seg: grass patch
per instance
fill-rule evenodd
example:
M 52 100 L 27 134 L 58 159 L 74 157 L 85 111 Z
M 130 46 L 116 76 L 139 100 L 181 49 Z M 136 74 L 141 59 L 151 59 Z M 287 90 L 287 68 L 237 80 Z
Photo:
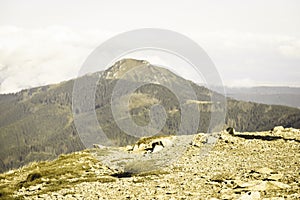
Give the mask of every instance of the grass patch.
M 28 165 L 19 169 L 6 173 L 0 175 L 1 179 L 0 186 L 0 199 L 7 198 L 13 198 L 13 193 L 24 187 L 25 188 L 39 184 L 43 185 L 39 191 L 35 191 L 34 195 L 43 194 L 63 189 L 64 188 L 69 188 L 79 183 L 84 182 L 93 182 L 95 181 L 103 183 L 116 181 L 116 177 L 108 176 L 114 172 L 102 166 L 98 159 L 92 156 L 88 149 L 84 151 L 60 156 L 55 160 L 47 162 L 45 161 L 39 162 L 35 162 Z M 96 174 L 95 171 L 101 172 L 101 175 Z
M 23 197 L 19 197 L 19 198 L 12 197 L 13 190 L 9 187 L 7 187 L 3 185 L 1 185 L 0 188 L 0 199 L 3 200 L 10 200 L 19 199 L 23 199 Z
M 29 174 L 28 175 L 26 179 L 27 180 L 21 181 L 16 185 L 16 188 L 28 187 L 32 185 L 37 185 L 35 184 L 41 183 L 41 180 L 39 180 L 42 176 L 40 172 L 33 172 Z

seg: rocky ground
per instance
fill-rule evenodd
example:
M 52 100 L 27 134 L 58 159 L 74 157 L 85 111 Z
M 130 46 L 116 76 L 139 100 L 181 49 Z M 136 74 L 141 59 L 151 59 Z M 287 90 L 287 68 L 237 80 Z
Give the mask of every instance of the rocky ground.
M 229 134 L 226 130 L 213 136 L 218 138 L 215 144 L 209 140 L 207 135 L 199 134 L 193 137 L 186 146 L 186 151 L 181 153 L 173 163 L 167 163 L 167 166 L 145 170 L 150 163 L 139 161 L 134 162 L 134 155 L 149 155 L 161 152 L 168 148 L 172 148 L 179 144 L 178 136 L 165 140 L 161 143 L 155 141 L 156 145 L 160 145 L 164 148 L 152 146 L 140 145 L 117 149 L 95 149 L 62 156 L 55 161 L 35 163 L 25 167 L 0 175 L 0 198 L 41 199 L 244 199 L 300 199 L 300 130 L 289 128 L 276 127 L 273 131 Z M 121 151 L 125 152 L 117 163 L 124 166 L 119 168 L 107 166 L 107 162 L 101 164 L 93 154 L 97 153 L 98 157 L 109 157 L 110 154 L 119 155 Z M 131 164 L 136 162 L 135 170 L 127 170 L 124 154 L 128 155 L 127 160 L 132 160 Z

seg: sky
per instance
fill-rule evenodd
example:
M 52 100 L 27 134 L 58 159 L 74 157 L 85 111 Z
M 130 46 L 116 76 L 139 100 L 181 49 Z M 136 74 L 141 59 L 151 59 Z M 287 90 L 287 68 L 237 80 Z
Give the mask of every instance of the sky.
M 0 93 L 16 92 L 26 88 L 49 84 L 56 83 L 76 77 L 82 65 L 90 53 L 103 42 L 112 37 L 121 33 L 135 29 L 144 28 L 159 28 L 172 30 L 185 35 L 199 44 L 206 52 L 214 63 L 225 85 L 234 87 L 266 85 L 275 86 L 300 86 L 300 1 L 292 0 L 273 1 L 268 0 L 262 1 L 257 0 L 249 1 L 230 0 L 226 1 L 214 0 L 207 1 L 195 0 L 182 1 L 168 0 L 160 1 L 156 0 L 146 1 L 136 0 L 120 1 L 66 0 L 62 1 L 54 0 L 49 1 L 31 0 L 24 1 L 14 0 L 0 0 Z M 151 55 L 141 54 L 137 58 L 145 58 L 156 64 L 165 64 L 163 59 L 153 53 Z M 189 79 L 189 72 L 185 71 L 186 75 Z

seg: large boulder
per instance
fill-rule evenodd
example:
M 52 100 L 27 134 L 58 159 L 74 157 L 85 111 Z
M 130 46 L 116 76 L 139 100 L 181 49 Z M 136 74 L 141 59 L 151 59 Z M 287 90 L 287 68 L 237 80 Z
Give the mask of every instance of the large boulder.
M 133 147 L 132 151 L 135 152 L 141 152 L 146 153 L 150 152 L 152 153 L 157 152 L 165 148 L 173 145 L 173 142 L 174 136 L 160 136 L 162 137 L 145 138 L 141 138 Z
M 161 145 L 155 145 L 153 149 L 152 153 L 155 153 L 162 150 L 164 147 Z

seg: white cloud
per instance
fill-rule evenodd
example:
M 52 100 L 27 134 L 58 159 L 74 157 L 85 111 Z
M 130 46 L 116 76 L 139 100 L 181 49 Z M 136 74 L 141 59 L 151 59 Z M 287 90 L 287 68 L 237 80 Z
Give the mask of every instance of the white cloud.
M 35 29 L 31 30 L 14 27 L 0 27 L 0 93 L 15 92 L 25 88 L 43 85 L 58 82 L 76 77 L 81 65 L 92 50 L 101 42 L 109 36 L 108 32 L 92 31 L 74 31 L 64 27 L 53 26 L 42 29 Z
M 11 26 L 2 26 L 0 29 L 0 93 L 16 92 L 22 89 L 37 86 L 54 83 L 76 77 L 81 65 L 94 48 L 110 37 L 115 36 L 117 32 L 102 31 L 98 29 L 84 30 L 77 31 L 61 26 L 51 26 L 43 28 L 27 29 Z M 269 84 L 278 85 L 282 84 L 293 85 L 300 85 L 299 78 L 300 39 L 289 35 L 263 34 L 246 32 L 230 31 L 200 32 L 190 37 L 203 46 L 216 65 L 225 83 L 232 86 L 238 85 L 243 86 L 248 86 L 268 83 Z M 156 64 L 167 65 L 171 63 L 172 59 L 162 58 L 152 53 L 143 57 L 146 54 L 137 55 L 142 59 L 148 59 Z M 181 75 L 188 77 L 191 73 L 183 69 Z M 197 78 L 196 82 L 200 82 Z
M 230 87 L 249 87 L 259 85 L 262 83 L 257 83 L 257 82 L 249 78 L 244 78 L 246 79 L 242 79 L 238 80 L 238 79 L 226 81 L 225 84 Z
M 225 83 L 238 86 L 239 85 L 247 86 L 260 84 L 265 85 L 296 85 L 300 86 L 299 76 L 300 74 L 299 68 L 300 60 L 300 46 L 299 44 L 300 38 L 288 35 L 266 34 L 252 33 L 233 31 L 225 31 L 223 32 L 214 32 L 199 34 L 197 40 L 205 49 L 216 65 Z
M 291 40 L 279 46 L 278 49 L 281 54 L 289 58 L 300 59 L 300 40 L 294 39 L 292 40 Z

